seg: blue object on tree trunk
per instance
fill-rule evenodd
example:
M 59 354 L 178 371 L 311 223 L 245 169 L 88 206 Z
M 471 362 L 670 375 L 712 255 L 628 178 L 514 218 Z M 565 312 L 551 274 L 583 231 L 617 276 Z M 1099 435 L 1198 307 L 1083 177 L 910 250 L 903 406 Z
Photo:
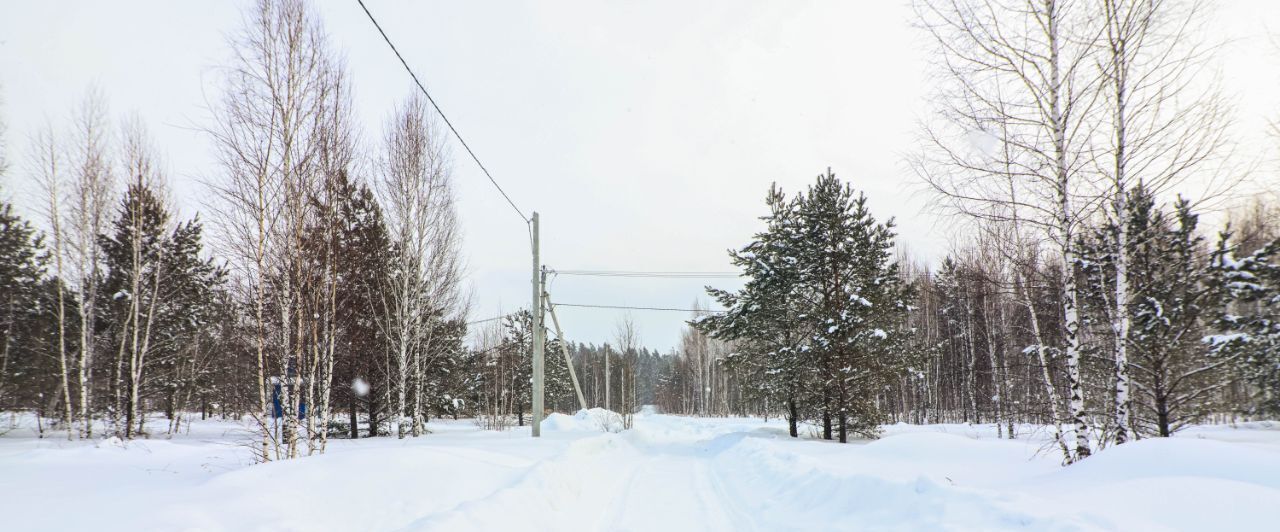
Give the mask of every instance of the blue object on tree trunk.
M 273 384 L 273 395 L 272 400 L 273 408 L 272 412 L 273 418 L 279 419 L 283 416 L 282 393 L 282 385 L 279 381 Z M 303 419 L 306 414 L 306 405 L 305 400 L 299 400 L 298 418 Z M 289 390 L 292 391 L 292 385 Z

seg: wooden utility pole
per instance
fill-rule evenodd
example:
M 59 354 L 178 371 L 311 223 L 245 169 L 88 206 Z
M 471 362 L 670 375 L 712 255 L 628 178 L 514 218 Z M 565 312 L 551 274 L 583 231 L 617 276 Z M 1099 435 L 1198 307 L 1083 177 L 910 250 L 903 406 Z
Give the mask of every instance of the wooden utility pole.
M 539 255 L 539 216 L 537 212 L 533 212 L 531 225 L 532 247 L 532 289 L 531 308 L 532 330 L 531 340 L 532 346 L 532 437 L 540 437 L 540 426 L 544 412 L 544 342 L 542 288 L 543 276 Z

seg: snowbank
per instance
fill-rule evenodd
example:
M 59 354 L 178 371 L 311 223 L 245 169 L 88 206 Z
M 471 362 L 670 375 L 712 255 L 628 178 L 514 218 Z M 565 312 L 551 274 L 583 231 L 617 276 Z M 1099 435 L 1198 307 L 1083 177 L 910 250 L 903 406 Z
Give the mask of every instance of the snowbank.
M 552 413 L 542 421 L 541 428 L 544 431 L 573 432 L 606 432 L 615 433 L 620 432 L 625 428 L 621 414 L 601 408 L 592 408 L 587 410 L 580 410 L 572 416 L 559 413 Z
M 722 453 L 715 459 L 727 482 L 756 500 L 766 501 L 770 511 L 761 516 L 764 528 L 813 529 L 912 530 L 1001 530 L 1015 528 L 1034 530 L 1088 529 L 1088 523 L 1083 518 L 1050 508 L 1038 501 L 983 489 L 956 486 L 945 478 L 934 479 L 924 475 L 903 479 L 830 467 L 822 460 L 786 449 L 780 442 L 746 439 Z M 882 447 L 893 447 L 892 438 L 883 441 Z M 909 447 L 918 447 L 914 441 Z
M 1088 459 L 1023 483 L 1026 489 L 1109 518 L 1118 528 L 1133 529 L 1160 527 L 1176 530 L 1261 530 L 1275 527 L 1276 510 L 1280 508 L 1280 445 L 1239 444 L 1195 438 L 1148 438 L 1107 449 Z

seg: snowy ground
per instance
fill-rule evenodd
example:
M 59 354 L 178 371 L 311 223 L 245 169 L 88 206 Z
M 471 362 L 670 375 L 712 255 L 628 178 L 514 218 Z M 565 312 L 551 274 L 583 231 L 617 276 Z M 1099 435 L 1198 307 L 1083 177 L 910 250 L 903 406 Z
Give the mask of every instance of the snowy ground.
M 785 424 L 754 419 L 702 419 L 650 415 L 637 417 L 634 430 L 605 434 L 583 420 L 560 415 L 546 421 L 543 439 L 529 439 L 527 429 L 498 433 L 480 430 L 469 421 L 431 423 L 432 434 L 416 439 L 334 440 L 325 456 L 251 466 L 244 428 L 230 421 L 196 421 L 187 434 L 128 443 L 38 440 L 22 427 L 0 437 L 0 530 L 612 530 L 994 530 L 1274 530 L 1280 520 L 1280 422 L 1192 428 L 1174 439 L 1141 441 L 1105 451 L 1077 465 L 1063 469 L 1035 436 L 1013 441 L 996 439 L 992 425 L 889 426 L 883 439 L 846 445 L 785 437 Z

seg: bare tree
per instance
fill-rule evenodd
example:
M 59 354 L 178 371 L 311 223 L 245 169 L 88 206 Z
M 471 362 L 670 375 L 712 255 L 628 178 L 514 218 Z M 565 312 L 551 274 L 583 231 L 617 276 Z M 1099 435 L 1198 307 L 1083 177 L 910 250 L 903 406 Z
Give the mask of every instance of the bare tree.
M 114 189 L 108 150 L 108 126 L 104 96 L 95 89 L 90 89 L 77 112 L 74 121 L 76 144 L 74 156 L 74 178 L 71 184 L 67 241 L 70 245 L 69 253 L 77 285 L 76 298 L 80 320 L 79 354 L 77 358 L 77 368 L 79 391 L 79 415 L 84 436 L 92 438 L 93 378 L 98 310 L 96 304 L 99 298 L 102 259 L 97 239 L 105 231 Z
M 297 457 L 302 364 L 306 360 L 303 342 L 314 316 L 303 312 L 298 281 L 302 278 L 304 235 L 313 214 L 311 199 L 320 182 L 317 131 L 326 124 L 325 86 L 335 80 L 326 51 L 326 37 L 318 22 L 302 0 L 261 0 L 244 15 L 243 29 L 230 40 L 235 57 L 226 71 L 226 86 L 209 133 L 217 145 L 225 176 L 212 185 L 224 205 L 219 222 L 254 311 L 258 368 L 258 420 L 263 435 L 261 459 Z M 268 420 L 267 386 L 269 374 L 284 414 L 275 428 Z
M 1107 123 L 1099 130 L 1106 132 L 1105 156 L 1099 164 L 1109 196 L 1106 213 L 1115 234 L 1113 302 L 1110 310 L 1114 345 L 1115 379 L 1112 438 L 1122 444 L 1130 438 L 1129 330 L 1132 322 L 1129 307 L 1134 295 L 1129 276 L 1129 194 L 1136 186 L 1158 195 L 1197 177 L 1205 181 L 1204 200 L 1218 193 L 1211 187 L 1228 183 L 1210 165 L 1226 146 L 1227 108 L 1211 83 L 1200 81 L 1213 48 L 1200 41 L 1197 22 L 1205 15 L 1206 5 L 1195 0 L 1104 0 L 1102 18 L 1105 28 L 1101 57 L 1097 62 Z
M 710 403 L 711 385 L 710 375 L 712 371 L 713 360 L 711 353 L 710 338 L 702 331 L 694 327 L 685 327 L 681 334 L 681 353 L 688 361 L 692 370 L 692 379 L 696 392 L 696 403 L 694 407 L 694 412 L 700 415 L 709 415 L 708 407 Z M 700 301 L 695 300 L 693 308 L 695 320 L 708 314 Z
M 395 405 L 398 437 L 405 437 L 404 415 L 411 415 L 411 429 L 414 436 L 421 434 L 422 404 L 424 373 L 434 347 L 433 323 L 455 314 L 461 301 L 458 290 L 461 270 L 458 251 L 460 240 L 454 206 L 450 161 L 443 141 L 422 97 L 414 95 L 396 109 L 388 123 L 384 139 L 385 148 L 378 191 L 388 222 L 395 262 L 383 299 L 386 308 L 384 330 L 392 345 L 391 350 L 395 365 Z M 409 404 L 411 386 L 413 403 Z
M 639 347 L 639 333 L 631 313 L 627 312 L 620 317 L 615 326 L 615 340 L 623 363 L 620 374 L 620 406 L 624 424 L 624 428 L 631 428 L 632 414 L 636 408 L 635 401 L 635 378 L 637 351 Z M 630 390 L 631 395 L 627 395 Z
M 507 414 L 510 410 L 509 402 L 512 396 L 505 384 L 508 380 L 507 375 L 515 370 L 508 357 L 504 355 L 504 321 L 490 321 L 475 331 L 476 338 L 475 343 L 483 364 L 484 379 L 483 404 L 481 408 L 480 422 L 484 428 L 494 430 L 505 430 L 510 423 Z
M 62 156 L 52 126 L 47 126 L 44 130 L 36 134 L 31 141 L 31 160 L 34 166 L 32 174 L 37 176 L 46 198 L 46 213 L 52 239 L 50 252 L 53 258 L 56 296 L 57 357 L 59 365 L 60 397 L 64 407 L 63 418 L 68 440 L 73 439 L 73 410 L 69 384 L 66 340 L 65 261 L 66 236 L 63 224 L 62 196 L 65 186 L 61 170 Z
M 355 161 L 356 143 L 352 113 L 351 90 L 342 63 L 331 59 L 324 69 L 325 83 L 321 84 L 320 100 L 322 109 L 317 127 L 318 165 L 324 179 L 317 202 L 320 208 L 318 223 L 321 242 L 321 266 L 313 296 L 316 323 L 314 329 L 311 382 L 315 384 L 319 398 L 317 410 L 320 426 L 318 451 L 323 452 L 327 443 L 329 418 L 331 414 L 331 387 L 334 373 L 335 355 L 338 339 L 338 279 L 336 242 L 339 228 L 343 222 L 338 207 L 338 184 L 351 171 Z M 314 405 L 318 403 L 309 397 L 308 403 Z
M 1086 74 L 1099 33 L 1086 2 L 1067 0 L 920 0 L 915 3 L 923 27 L 932 35 L 939 50 L 939 69 L 944 79 L 940 125 L 928 125 L 929 154 L 917 167 L 921 176 L 955 211 L 982 219 L 1010 219 L 1010 208 L 1025 212 L 1023 219 L 1042 229 L 1060 257 L 1064 346 L 1069 384 L 1069 417 L 1076 436 L 1068 462 L 1089 456 L 1088 422 L 1080 373 L 1081 350 L 1075 240 L 1078 227 L 1095 207 L 1088 174 L 1094 155 L 1088 142 L 1093 133 L 1090 117 L 1097 100 L 1097 79 Z M 1008 194 L 1009 183 L 1020 193 L 1020 201 Z

